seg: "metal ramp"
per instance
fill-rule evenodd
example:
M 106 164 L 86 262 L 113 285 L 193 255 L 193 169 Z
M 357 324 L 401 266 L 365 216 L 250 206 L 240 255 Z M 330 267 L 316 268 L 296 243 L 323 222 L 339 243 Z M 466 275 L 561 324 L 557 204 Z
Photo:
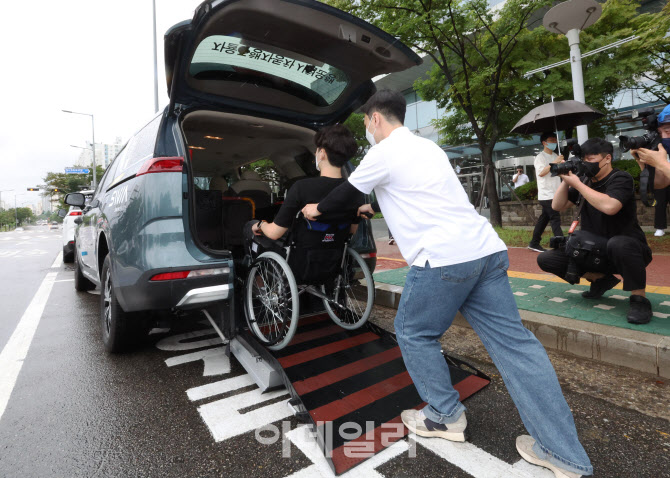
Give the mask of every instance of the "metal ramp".
M 292 342 L 281 351 L 272 352 L 263 347 L 249 334 L 238 335 L 230 341 L 231 351 L 264 391 L 284 385 L 291 394 L 290 404 L 299 418 L 311 423 L 316 432 L 318 442 L 334 473 L 338 476 L 404 437 L 408 432 L 399 418 L 402 410 L 424 406 L 403 363 L 400 350 L 393 335 L 371 324 L 354 331 L 347 331 L 336 325 L 325 313 L 307 317 L 301 317 L 298 329 Z M 445 355 L 454 385 L 463 400 L 485 387 L 491 381 L 487 376 L 466 364 Z

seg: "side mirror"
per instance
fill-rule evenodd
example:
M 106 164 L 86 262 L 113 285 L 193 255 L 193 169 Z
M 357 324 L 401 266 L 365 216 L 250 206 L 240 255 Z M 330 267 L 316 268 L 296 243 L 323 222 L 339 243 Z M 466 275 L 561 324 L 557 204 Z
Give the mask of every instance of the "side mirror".
M 66 217 L 67 213 L 67 210 L 63 209 L 59 209 L 58 214 L 58 216 L 62 218 Z
M 65 198 L 64 202 L 69 205 L 80 207 L 83 207 L 85 203 L 85 197 L 83 194 L 79 193 L 70 193 L 65 196 Z
M 81 217 L 76 217 L 78 218 L 75 218 L 73 222 L 78 225 L 82 223 L 83 221 Z

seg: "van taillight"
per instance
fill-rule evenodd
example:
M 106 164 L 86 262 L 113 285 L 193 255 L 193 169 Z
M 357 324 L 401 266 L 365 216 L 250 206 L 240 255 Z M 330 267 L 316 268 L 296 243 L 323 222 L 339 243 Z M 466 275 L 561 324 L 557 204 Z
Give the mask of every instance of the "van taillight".
M 68 216 L 79 216 L 83 215 L 82 211 L 73 211 L 69 213 Z
M 175 172 L 181 172 L 183 168 L 183 157 L 159 157 L 157 158 L 153 158 L 146 161 L 136 175 L 137 176 L 152 173 Z

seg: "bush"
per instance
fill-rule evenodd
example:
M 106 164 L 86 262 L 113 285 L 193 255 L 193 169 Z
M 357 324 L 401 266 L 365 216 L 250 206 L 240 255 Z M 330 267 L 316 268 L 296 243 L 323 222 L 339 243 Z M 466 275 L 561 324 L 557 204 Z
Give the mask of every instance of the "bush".
M 632 160 L 621 160 L 613 161 L 612 164 L 613 167 L 623 171 L 627 172 L 633 177 L 635 186 L 635 191 L 639 193 L 639 179 L 641 170 L 637 162 L 631 159 Z
M 531 181 L 516 189 L 514 191 L 520 200 L 537 200 L 538 195 L 537 182 L 535 181 Z

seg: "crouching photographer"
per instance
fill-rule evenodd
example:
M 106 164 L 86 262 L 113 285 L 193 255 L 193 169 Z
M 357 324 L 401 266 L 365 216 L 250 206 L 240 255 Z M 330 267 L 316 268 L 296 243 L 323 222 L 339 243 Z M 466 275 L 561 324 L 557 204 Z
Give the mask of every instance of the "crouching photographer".
M 601 138 L 591 138 L 572 151 L 578 157 L 552 168 L 552 174 L 560 175 L 563 180 L 553 199 L 552 208 L 561 212 L 574 205 L 579 206 L 568 238 L 552 238 L 552 245 L 555 249 L 542 252 L 537 259 L 540 269 L 558 276 L 570 283 L 577 283 L 581 276 L 591 282 L 590 290 L 583 292 L 582 297 L 596 300 L 621 281 L 612 274 L 620 274 L 624 279 L 623 289 L 631 292 L 630 307 L 627 316 L 628 323 L 647 324 L 652 316 L 651 302 L 645 297 L 646 277 L 646 266 L 652 261 L 652 254 L 637 219 L 633 177 L 629 173 L 612 168 L 613 145 Z M 580 230 L 574 231 L 577 223 L 581 223 Z

